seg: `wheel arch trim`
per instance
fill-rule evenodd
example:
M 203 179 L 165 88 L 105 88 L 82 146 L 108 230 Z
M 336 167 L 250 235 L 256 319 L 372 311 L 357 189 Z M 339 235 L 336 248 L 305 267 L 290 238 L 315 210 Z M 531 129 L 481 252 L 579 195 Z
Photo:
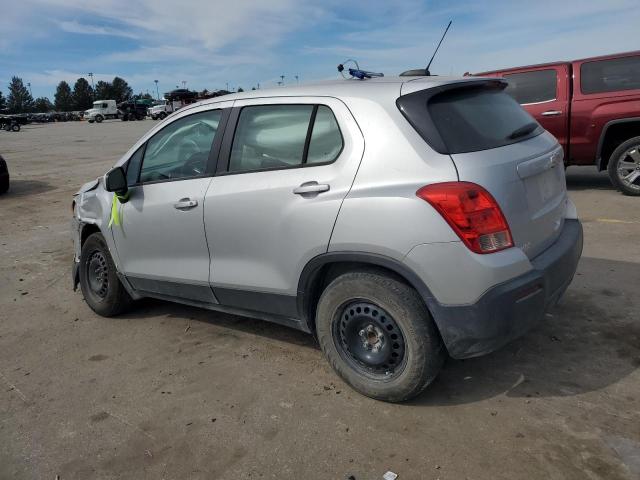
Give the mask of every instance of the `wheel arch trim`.
M 607 134 L 610 127 L 616 125 L 620 124 L 637 122 L 640 123 L 640 117 L 630 117 L 628 118 L 611 120 L 606 123 L 603 127 L 598 142 L 596 154 L 596 165 L 599 171 L 604 170 L 603 163 L 609 159 L 602 159 L 602 151 Z
M 297 306 L 299 317 L 311 332 L 315 332 L 315 316 L 309 312 L 310 303 L 313 299 L 313 289 L 319 279 L 318 277 L 323 267 L 333 264 L 350 263 L 356 263 L 385 268 L 400 276 L 417 291 L 432 316 L 437 302 L 428 287 L 414 271 L 399 260 L 383 255 L 365 252 L 351 251 L 336 251 L 319 255 L 310 260 L 303 269 L 298 282 L 297 299 Z

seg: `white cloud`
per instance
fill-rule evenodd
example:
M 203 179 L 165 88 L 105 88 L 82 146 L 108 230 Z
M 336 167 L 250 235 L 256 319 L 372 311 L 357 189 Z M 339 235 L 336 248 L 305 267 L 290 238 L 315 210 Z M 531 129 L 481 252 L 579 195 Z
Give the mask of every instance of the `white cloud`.
M 75 81 L 81 71 L 117 72 L 103 77 L 110 81 L 115 74 L 123 76 L 137 91 L 155 87 L 152 80 L 157 79 L 168 89 L 184 80 L 193 88 L 223 88 L 227 80 L 247 88 L 259 81 L 264 85 L 282 73 L 292 78 L 296 73 L 306 80 L 336 76 L 335 65 L 346 58 L 355 57 L 363 68 L 390 74 L 425 65 L 448 20 L 455 21 L 432 67 L 432 71 L 444 74 L 474 71 L 630 50 L 637 48 L 637 26 L 640 22 L 637 0 L 540 1 L 472 0 L 443 3 L 432 0 L 325 0 L 319 3 L 308 0 L 232 0 L 32 0 L 28 2 L 15 2 L 0 15 L 0 30 L 11 43 L 0 43 L 0 71 L 5 76 L 22 71 L 32 84 L 55 85 L 61 80 Z M 74 55 L 72 51 L 52 52 L 51 58 L 30 59 L 28 48 L 20 50 L 20 45 L 44 44 L 43 38 L 57 40 L 66 36 L 97 48 L 92 54 Z M 108 47 L 111 40 L 121 47 L 118 51 Z M 11 58 L 12 66 L 3 68 L 5 58 Z
M 83 24 L 74 20 L 75 21 L 62 21 L 58 22 L 60 29 L 67 32 L 72 33 L 91 35 L 119 36 L 129 38 L 138 38 L 140 37 L 132 32 L 119 29 L 89 24 Z

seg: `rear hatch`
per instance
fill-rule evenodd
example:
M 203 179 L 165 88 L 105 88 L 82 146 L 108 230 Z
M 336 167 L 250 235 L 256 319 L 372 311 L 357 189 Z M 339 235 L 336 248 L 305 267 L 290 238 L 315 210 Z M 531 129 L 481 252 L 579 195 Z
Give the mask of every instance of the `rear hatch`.
M 397 102 L 401 111 L 418 132 L 436 151 L 450 155 L 458 172 L 459 180 L 476 183 L 489 191 L 499 204 L 507 220 L 516 246 L 522 249 L 529 258 L 533 258 L 550 246 L 558 237 L 563 225 L 566 202 L 566 189 L 562 149 L 554 137 L 547 132 L 503 90 L 506 84 L 499 80 L 481 80 L 446 85 L 414 92 L 400 97 Z

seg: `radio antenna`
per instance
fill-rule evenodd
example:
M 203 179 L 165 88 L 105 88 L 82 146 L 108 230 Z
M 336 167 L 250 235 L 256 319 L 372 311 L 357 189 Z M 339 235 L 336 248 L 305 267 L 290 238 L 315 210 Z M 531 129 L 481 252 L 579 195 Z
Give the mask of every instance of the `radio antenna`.
M 430 76 L 430 69 L 429 71 L 432 62 L 440 47 L 452 23 L 452 21 L 450 21 L 443 34 L 431 58 L 425 70 L 425 74 L 426 76 Z

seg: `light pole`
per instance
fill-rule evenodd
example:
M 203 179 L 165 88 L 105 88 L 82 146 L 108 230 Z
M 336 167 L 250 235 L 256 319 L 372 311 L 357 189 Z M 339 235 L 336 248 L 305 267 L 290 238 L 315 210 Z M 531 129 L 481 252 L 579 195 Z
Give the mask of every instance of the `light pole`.
M 295 75 L 296 83 L 299 84 L 299 76 L 297 75 Z
M 94 83 L 93 79 L 94 75 L 91 71 L 90 73 L 89 71 L 88 76 L 91 78 L 92 92 L 93 99 L 95 100 L 95 92 Z
M 157 100 L 159 100 L 159 95 L 158 84 L 158 80 L 156 80 L 158 79 L 154 80 L 154 82 L 156 86 Z
M 229 92 L 229 84 L 230 83 L 226 82 L 226 91 Z
M 281 80 L 280 84 L 283 85 L 284 85 L 284 80 L 285 76 L 283 75 L 280 76 Z

